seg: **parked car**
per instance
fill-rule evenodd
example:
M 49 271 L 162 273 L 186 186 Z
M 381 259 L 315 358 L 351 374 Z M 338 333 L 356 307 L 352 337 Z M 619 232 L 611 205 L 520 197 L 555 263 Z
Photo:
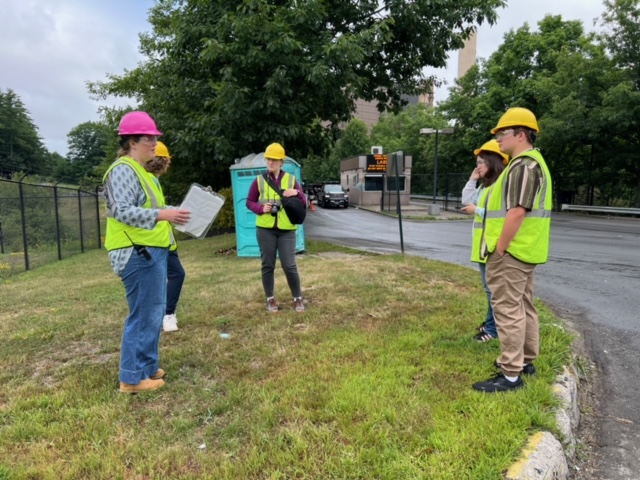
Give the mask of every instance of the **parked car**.
M 322 183 L 306 183 L 302 185 L 310 205 L 312 203 L 318 204 L 318 196 L 322 188 Z
M 345 192 L 340 184 L 325 183 L 319 191 L 317 200 L 318 204 L 324 208 L 332 206 L 348 208 L 349 204 L 349 197 L 347 192 Z

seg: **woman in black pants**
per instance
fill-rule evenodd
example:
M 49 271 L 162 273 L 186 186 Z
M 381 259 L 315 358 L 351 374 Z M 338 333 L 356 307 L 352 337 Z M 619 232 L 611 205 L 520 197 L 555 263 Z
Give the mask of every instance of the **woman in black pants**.
M 293 297 L 296 312 L 303 312 L 305 308 L 303 300 L 299 275 L 296 263 L 296 232 L 297 226 L 290 221 L 285 211 L 281 206 L 281 198 L 276 191 L 272 188 L 263 176 L 258 176 L 251 185 L 246 204 L 248 208 L 256 214 L 257 240 L 261 251 L 262 267 L 262 282 L 266 297 L 266 310 L 273 313 L 280 311 L 275 298 L 275 267 L 277 254 L 278 255 Z M 265 155 L 269 179 L 281 188 L 284 196 L 289 197 L 297 196 L 306 204 L 306 199 L 300 186 L 294 176 L 282 170 L 286 155 L 283 147 L 277 143 L 273 143 L 266 148 Z
M 171 245 L 169 251 L 167 265 L 167 288 L 166 309 L 162 327 L 164 332 L 170 332 L 178 330 L 176 311 L 182 288 L 186 276 L 185 271 L 179 259 L 177 248 L 177 242 L 171 229 Z M 167 146 L 162 142 L 158 142 L 156 148 L 156 157 L 147 163 L 145 167 L 147 171 L 154 174 L 157 180 L 160 176 L 166 173 L 171 164 L 171 158 Z M 158 181 L 158 187 L 162 189 Z

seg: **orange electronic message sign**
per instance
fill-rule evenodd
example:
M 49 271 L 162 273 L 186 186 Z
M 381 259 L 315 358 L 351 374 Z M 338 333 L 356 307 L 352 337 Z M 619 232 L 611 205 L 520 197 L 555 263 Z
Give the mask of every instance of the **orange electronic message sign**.
M 388 166 L 388 156 L 385 154 L 372 154 L 367 156 L 366 172 L 377 172 L 386 173 Z

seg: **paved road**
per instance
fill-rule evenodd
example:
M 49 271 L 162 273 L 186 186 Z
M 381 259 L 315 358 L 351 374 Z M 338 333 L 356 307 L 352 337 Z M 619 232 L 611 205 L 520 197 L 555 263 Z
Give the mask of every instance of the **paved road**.
M 587 352 L 599 372 L 595 386 L 597 413 L 586 418 L 595 423 L 591 429 L 595 436 L 595 443 L 590 467 L 598 470 L 588 478 L 607 480 L 636 480 L 640 478 L 640 341 L 640 220 L 621 218 L 613 219 L 558 214 L 553 217 L 550 261 L 536 269 L 536 294 L 555 309 L 559 315 L 570 320 L 583 337 Z M 307 216 L 305 231 L 307 237 L 379 252 L 400 252 L 399 220 L 352 208 L 345 210 L 327 210 L 318 208 Z M 405 253 L 470 266 L 471 222 L 465 221 L 418 222 L 403 220 Z

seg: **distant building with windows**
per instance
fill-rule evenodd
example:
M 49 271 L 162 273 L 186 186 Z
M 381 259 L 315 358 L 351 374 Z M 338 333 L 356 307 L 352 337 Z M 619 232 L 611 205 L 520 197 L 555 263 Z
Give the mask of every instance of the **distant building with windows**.
M 353 117 L 363 121 L 369 129 L 379 121 L 381 115 L 377 108 L 377 101 L 368 101 L 360 99 L 356 101 L 356 111 Z M 403 98 L 408 101 L 408 105 L 415 105 L 419 103 L 423 103 L 423 97 L 428 98 L 425 96 L 412 96 L 404 95 Z M 433 100 L 431 100 L 431 105 L 433 105 Z
M 463 77 L 472 66 L 476 63 L 477 53 L 477 32 L 474 32 L 465 42 L 463 47 L 458 54 L 458 67 L 457 78 Z M 353 117 L 363 121 L 369 129 L 379 121 L 381 115 L 377 108 L 377 102 L 360 99 L 356 101 L 356 110 Z M 434 106 L 435 88 L 432 86 L 429 92 L 418 96 L 405 96 L 404 98 L 408 101 L 408 105 L 422 104 L 432 107 Z
M 356 111 L 354 114 L 353 118 L 356 118 L 364 122 L 370 130 L 372 126 L 378 123 L 381 114 L 380 113 L 377 108 L 377 102 L 358 99 L 356 102 Z

